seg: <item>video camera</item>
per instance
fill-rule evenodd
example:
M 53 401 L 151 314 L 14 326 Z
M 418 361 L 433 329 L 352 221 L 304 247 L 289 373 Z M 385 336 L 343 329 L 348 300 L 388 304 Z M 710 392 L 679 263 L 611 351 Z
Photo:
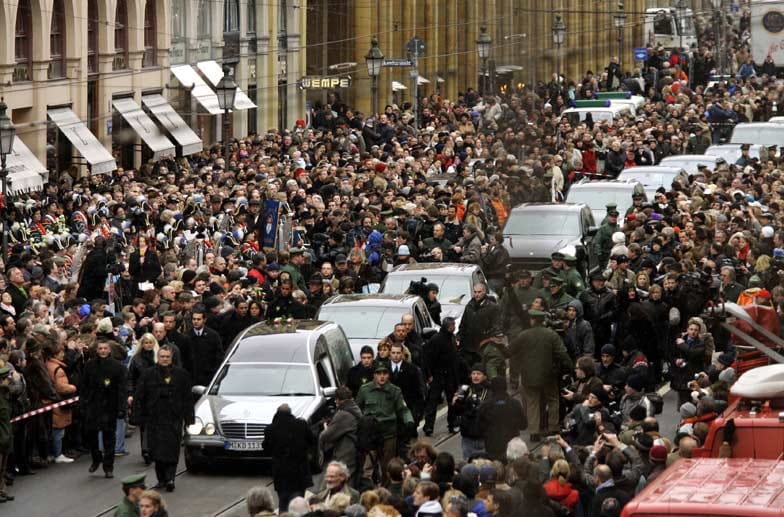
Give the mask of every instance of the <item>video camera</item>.
M 418 296 L 426 300 L 428 295 L 427 278 L 423 277 L 418 281 L 411 281 L 407 290 L 408 293 Z

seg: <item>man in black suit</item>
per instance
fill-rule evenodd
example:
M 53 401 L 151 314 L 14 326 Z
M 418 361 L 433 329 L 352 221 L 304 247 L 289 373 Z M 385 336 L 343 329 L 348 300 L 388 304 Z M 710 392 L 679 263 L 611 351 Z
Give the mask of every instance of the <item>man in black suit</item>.
M 183 347 L 181 351 L 184 365 L 191 375 L 194 385 L 207 386 L 218 369 L 224 357 L 221 337 L 218 333 L 206 326 L 206 308 L 202 305 L 197 305 L 192 310 L 191 320 L 193 327 L 183 341 Z
M 390 356 L 390 381 L 395 385 L 399 387 L 401 391 L 406 404 L 411 412 L 415 424 L 418 424 L 424 412 L 424 385 L 421 370 L 413 363 L 404 360 L 403 349 L 403 343 L 395 343 L 391 345 Z

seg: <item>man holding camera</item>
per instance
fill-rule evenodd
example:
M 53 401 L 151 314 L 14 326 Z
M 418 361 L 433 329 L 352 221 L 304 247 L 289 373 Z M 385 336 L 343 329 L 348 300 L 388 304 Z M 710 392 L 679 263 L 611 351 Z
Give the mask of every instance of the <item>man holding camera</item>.
M 462 385 L 452 399 L 452 404 L 456 415 L 460 415 L 460 431 L 462 439 L 462 448 L 463 458 L 467 460 L 473 455 L 484 451 L 484 436 L 479 417 L 479 406 L 490 397 L 490 388 L 483 364 L 476 363 L 471 369 L 471 385 Z

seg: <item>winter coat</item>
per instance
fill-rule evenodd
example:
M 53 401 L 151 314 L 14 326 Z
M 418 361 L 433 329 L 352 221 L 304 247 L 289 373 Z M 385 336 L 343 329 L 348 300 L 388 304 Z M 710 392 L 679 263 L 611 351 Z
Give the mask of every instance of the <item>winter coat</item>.
M 509 263 L 510 259 L 508 251 L 502 245 L 495 245 L 482 257 L 481 264 L 482 269 L 488 279 L 503 279 L 506 272 L 506 267 Z
M 47 361 L 46 365 L 50 378 L 59 397 L 58 398 L 65 399 L 77 392 L 77 386 L 70 384 L 65 370 L 66 366 L 62 361 L 52 358 Z M 71 406 L 63 406 L 52 411 L 52 426 L 56 429 L 63 429 L 72 424 L 72 415 Z
M 561 484 L 559 480 L 554 478 L 544 483 L 544 489 L 548 497 L 554 501 L 567 508 L 570 512 L 574 511 L 576 506 L 580 499 L 579 492 L 568 482 Z
M 434 334 L 426 344 L 424 349 L 425 361 L 429 374 L 436 380 L 443 384 L 448 392 L 456 389 L 460 379 L 459 360 L 455 335 L 449 332 L 443 327 L 438 333 Z
M 320 448 L 330 460 L 340 461 L 346 464 L 349 470 L 349 479 L 353 475 L 357 467 L 358 456 L 356 447 L 358 423 L 362 413 L 354 400 L 348 400 L 341 405 L 332 417 L 327 427 L 319 436 L 319 444 Z
M 45 405 L 45 401 L 55 401 L 59 399 L 47 367 L 38 357 L 30 357 L 27 362 L 27 365 L 24 373 L 27 385 L 31 408 L 36 409 Z
M 129 264 L 129 272 L 134 282 L 134 287 L 138 289 L 138 283 L 145 282 L 153 282 L 159 278 L 163 272 L 158 254 L 153 248 L 147 248 L 144 255 L 144 263 L 141 262 L 140 250 L 136 250 L 130 255 Z
M 555 382 L 560 376 L 561 372 L 572 370 L 573 364 L 559 335 L 551 329 L 540 326 L 535 326 L 519 334 L 511 340 L 510 347 L 511 360 L 517 367 L 522 377 L 522 381 L 525 386 L 542 387 Z
M 126 375 L 125 368 L 118 362 L 110 357 L 106 358 L 97 357 L 87 362 L 79 390 L 80 396 L 80 406 L 86 429 L 91 430 L 113 429 L 116 425 L 117 418 L 124 416 L 127 409 L 127 400 Z
M 11 415 L 10 390 L 8 386 L 0 385 L 0 455 L 5 455 L 11 452 L 13 444 L 12 428 L 10 423 Z
M 574 307 L 578 313 L 574 320 L 569 322 L 563 337 L 563 341 L 572 360 L 584 355 L 588 355 L 593 356 L 595 347 L 592 325 L 583 319 L 583 310 L 581 301 L 575 299 L 568 303 L 568 307 Z
M 360 363 L 358 363 L 351 368 L 348 373 L 346 386 L 351 390 L 355 398 L 359 390 L 362 385 L 373 380 L 374 370 L 375 366 L 371 364 L 371 367 L 367 368 Z
M 605 344 L 610 343 L 612 334 L 611 330 L 611 326 L 615 319 L 617 311 L 617 300 L 613 292 L 606 288 L 596 291 L 592 286 L 582 292 L 579 298 L 582 304 L 584 311 L 584 319 L 590 323 L 593 329 L 593 335 L 596 348 L 599 349 Z
M 395 364 L 390 365 L 390 374 L 389 381 L 400 389 L 406 404 L 410 410 L 414 417 L 415 421 L 418 421 L 418 417 L 421 417 L 424 411 L 424 402 L 425 398 L 422 372 L 413 362 L 401 361 L 397 373 L 394 372 Z
M 674 390 L 687 390 L 689 382 L 694 379 L 695 375 L 703 370 L 704 366 L 703 362 L 705 351 L 705 343 L 699 338 L 691 339 L 684 336 L 683 343 L 675 344 L 675 348 L 673 360 L 673 366 L 671 370 L 671 385 Z M 678 366 L 676 363 L 678 359 L 684 360 L 682 366 Z
M 362 411 L 364 415 L 375 417 L 378 423 L 378 428 L 381 435 L 384 439 L 395 437 L 406 426 L 414 424 L 411 412 L 407 406 L 400 388 L 388 381 L 384 386 L 380 386 L 373 382 L 369 382 L 361 387 L 356 399 L 357 404 Z
M 463 314 L 458 332 L 458 336 L 461 348 L 465 348 L 474 352 L 478 351 L 481 341 L 488 337 L 496 336 L 501 334 L 501 312 L 499 307 L 493 298 L 486 297 L 478 303 L 474 298 L 467 304 Z
M 488 379 L 491 380 L 498 376 L 506 377 L 506 358 L 502 349 L 503 345 L 499 345 L 491 340 L 487 340 L 481 347 L 480 352 L 482 356 L 482 363 L 486 370 Z
M 129 366 L 127 376 L 127 390 L 129 396 L 133 396 L 135 392 L 140 379 L 143 372 L 149 368 L 154 367 L 156 363 L 153 350 L 146 350 L 142 349 L 132 357 Z
M 183 425 L 192 425 L 195 420 L 193 399 L 191 393 L 192 386 L 190 376 L 184 369 L 173 366 L 166 367 L 157 365 L 143 371 L 135 390 L 131 416 L 131 424 L 144 426 L 151 458 L 156 461 L 176 463 L 179 457 L 180 445 L 183 433 Z
M 224 358 L 224 351 L 220 335 L 215 331 L 205 326 L 201 336 L 197 336 L 192 328 L 183 341 L 184 346 L 181 350 L 183 358 L 183 365 L 190 374 L 194 385 L 208 386 Z
M 527 422 L 522 405 L 519 401 L 504 394 L 500 397 L 493 397 L 483 403 L 479 408 L 479 418 L 480 426 L 484 431 L 485 450 L 492 460 L 504 461 L 508 442 L 513 438 L 519 436 L 519 432 L 527 428 Z
M 88 300 L 105 299 L 106 295 L 104 289 L 107 278 L 107 254 L 104 249 L 94 248 L 87 256 L 82 266 L 79 281 L 79 287 L 77 292 L 77 296 Z
M 490 397 L 489 387 L 489 383 L 486 381 L 480 384 L 471 384 L 468 389 L 467 393 L 462 397 L 458 397 L 453 404 L 453 410 L 455 414 L 461 416 L 460 427 L 461 436 L 468 438 L 479 439 L 483 437 L 483 429 L 479 417 L 479 409 L 484 402 Z
M 288 413 L 278 411 L 273 418 L 271 425 L 266 430 L 263 445 L 264 450 L 272 456 L 272 467 L 275 489 L 278 493 L 285 492 L 302 491 L 312 485 L 312 478 L 310 470 L 309 454 L 312 450 L 316 441 L 307 422 Z
M 237 314 L 235 310 L 232 310 L 224 316 L 220 326 L 220 332 L 224 349 L 228 349 L 235 337 L 247 328 L 257 322 L 249 313 L 242 317 Z
M 463 237 L 456 244 L 462 248 L 459 260 L 459 262 L 478 264 L 481 262 L 481 248 L 482 244 L 478 233 L 474 233 L 468 237 Z

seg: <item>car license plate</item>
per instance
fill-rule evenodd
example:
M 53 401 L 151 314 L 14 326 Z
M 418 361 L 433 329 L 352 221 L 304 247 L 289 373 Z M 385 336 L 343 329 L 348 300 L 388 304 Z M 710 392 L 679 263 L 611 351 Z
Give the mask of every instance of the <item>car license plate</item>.
M 263 446 L 263 441 L 234 440 L 227 440 L 225 443 L 225 448 L 229 450 L 252 451 L 257 451 L 262 450 Z

